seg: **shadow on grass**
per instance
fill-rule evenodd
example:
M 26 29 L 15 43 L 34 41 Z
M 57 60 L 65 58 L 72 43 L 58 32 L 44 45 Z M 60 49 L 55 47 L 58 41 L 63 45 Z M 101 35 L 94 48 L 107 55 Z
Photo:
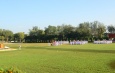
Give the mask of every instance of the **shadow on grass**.
M 115 53 L 115 50 L 97 50 L 93 49 L 95 50 L 91 49 L 86 49 L 72 48 L 73 49 L 69 48 L 61 48 L 57 47 L 59 48 L 55 47 L 51 47 L 46 46 L 42 47 L 28 47 L 25 49 L 43 49 L 55 51 L 64 51 L 77 52 L 85 52 L 98 53 L 113 53 L 111 54 Z
M 110 68 L 115 70 L 115 60 L 113 61 L 111 61 L 108 65 Z
M 50 50 L 55 50 L 62 51 L 66 51 L 79 52 L 86 52 L 99 53 L 115 53 L 115 50 L 99 50 L 87 49 L 66 49 L 61 48 L 57 49 L 47 49 Z

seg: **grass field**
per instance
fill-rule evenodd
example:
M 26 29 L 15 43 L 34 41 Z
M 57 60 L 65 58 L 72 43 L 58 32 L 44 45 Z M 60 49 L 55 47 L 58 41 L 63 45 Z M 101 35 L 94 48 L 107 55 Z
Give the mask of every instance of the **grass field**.
M 10 51 L 8 51 L 0 52 L 0 67 L 4 68 L 11 67 L 16 67 L 21 70 L 27 73 L 115 73 L 115 44 L 94 44 L 76 45 L 70 45 L 52 46 L 48 46 L 48 44 L 42 43 L 33 43 L 27 44 L 25 43 L 20 45 L 22 45 L 22 50 Z M 4 44 L 12 48 L 18 49 L 18 46 L 21 44 L 16 43 L 18 44 Z

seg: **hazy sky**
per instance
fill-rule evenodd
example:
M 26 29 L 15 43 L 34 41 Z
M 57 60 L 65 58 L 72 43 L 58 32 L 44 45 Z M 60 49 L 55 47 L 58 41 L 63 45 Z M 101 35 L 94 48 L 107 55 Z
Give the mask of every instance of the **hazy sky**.
M 0 28 L 3 29 L 7 29 L 13 31 L 14 33 L 19 32 L 29 32 L 29 29 L 32 29 L 33 26 L 37 26 L 43 29 L 49 25 L 53 25 L 55 26 L 60 25 L 64 23 L 65 24 L 70 24 L 74 26 L 77 26 L 79 23 L 84 22 L 88 22 L 86 21 L 92 22 L 96 20 L 101 22 L 105 24 L 105 25 L 109 25 L 111 24 L 115 25 L 115 0 L 0 0 Z

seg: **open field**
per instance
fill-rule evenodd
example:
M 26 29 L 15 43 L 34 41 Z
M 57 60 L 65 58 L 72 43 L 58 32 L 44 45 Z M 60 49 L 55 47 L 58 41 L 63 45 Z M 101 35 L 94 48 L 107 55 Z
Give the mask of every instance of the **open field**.
M 94 44 L 76 45 L 71 45 L 53 46 L 48 46 L 48 44 L 44 43 L 31 43 L 29 44 L 25 43 L 20 45 L 22 45 L 22 50 L 8 51 L 0 51 L 0 67 L 4 68 L 11 67 L 16 67 L 23 71 L 27 73 L 115 73 L 115 44 Z M 5 45 L 15 49 L 19 49 L 18 48 L 20 44 L 16 43 L 17 44 L 13 43 L 15 44 L 5 44 Z

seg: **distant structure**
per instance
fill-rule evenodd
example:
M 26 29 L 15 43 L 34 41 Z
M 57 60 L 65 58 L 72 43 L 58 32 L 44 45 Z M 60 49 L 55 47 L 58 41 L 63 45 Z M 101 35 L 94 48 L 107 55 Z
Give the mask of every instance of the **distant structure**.
M 110 38 L 114 44 L 115 42 L 115 33 L 108 33 L 109 40 Z
M 108 33 L 108 37 L 111 38 L 115 38 L 115 33 Z
M 0 49 L 3 49 L 4 48 L 4 44 L 0 44 Z
M 9 47 L 3 45 L 5 44 L 1 43 L 0 45 L 0 49 L 9 49 Z

